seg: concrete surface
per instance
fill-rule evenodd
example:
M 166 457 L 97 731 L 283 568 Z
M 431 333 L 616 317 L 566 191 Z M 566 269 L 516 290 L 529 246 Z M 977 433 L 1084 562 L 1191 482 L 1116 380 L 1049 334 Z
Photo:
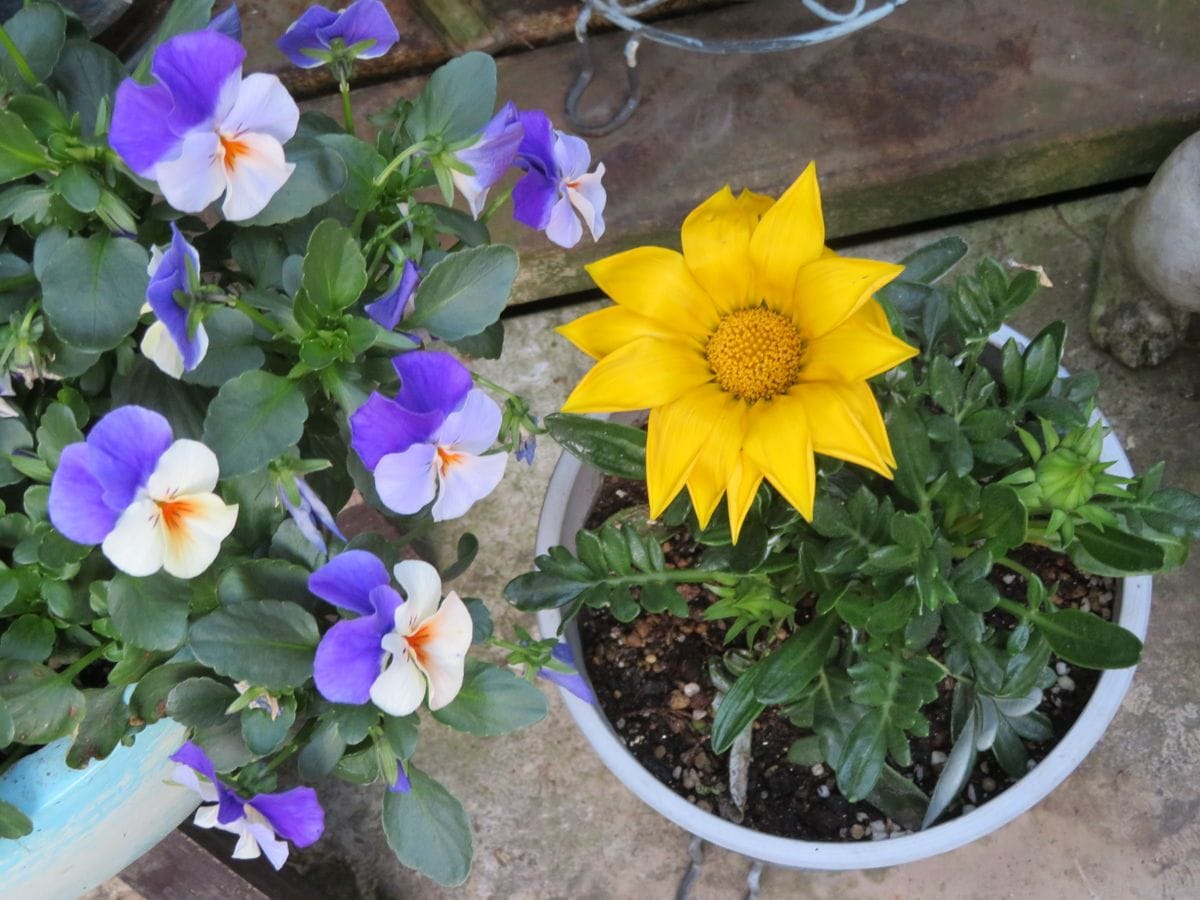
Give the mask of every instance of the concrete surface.
M 768 869 L 762 876 L 764 898 L 1062 898 L 1185 898 L 1200 895 L 1200 794 L 1200 643 L 1196 639 L 1195 584 L 1200 568 L 1194 561 L 1183 570 L 1157 581 L 1147 654 L 1125 705 L 1098 748 L 1072 777 L 1039 807 L 985 840 L 933 860 L 884 871 L 839 874 Z M 321 789 L 330 819 L 326 838 L 293 860 L 308 882 L 333 897 L 398 898 L 671 898 L 686 864 L 688 836 L 633 798 L 593 757 L 555 696 L 548 719 L 523 734 L 480 740 L 426 723 L 415 761 L 462 797 L 475 822 L 478 855 L 472 877 L 461 889 L 444 891 L 396 865 L 378 827 L 379 792 L 331 783 Z M 1193 346 L 1159 369 L 1133 373 L 1093 349 L 1086 340 L 1086 306 L 1105 220 L 1116 198 L 1106 196 L 982 221 L 953 230 L 973 243 L 973 255 L 1044 266 L 1055 286 L 1037 296 L 1014 323 L 1028 334 L 1059 316 L 1070 324 L 1068 367 L 1099 372 L 1103 380 L 1102 404 L 1138 468 L 1166 458 L 1169 482 L 1200 491 L 1200 465 L 1192 452 L 1199 427 L 1200 357 Z M 480 536 L 483 547 L 474 567 L 454 585 L 460 592 L 488 599 L 499 624 L 531 621 L 503 607 L 502 585 L 529 565 L 540 498 L 557 454 L 547 441 L 531 469 L 515 465 L 499 489 L 460 523 Z M 510 318 L 505 359 L 478 367 L 489 377 L 531 396 L 540 412 L 552 411 L 587 366 L 551 329 L 595 306 L 591 303 Z M 711 848 L 691 895 L 699 900 L 743 897 L 748 860 Z M 843 250 L 892 260 L 944 232 L 938 231 Z

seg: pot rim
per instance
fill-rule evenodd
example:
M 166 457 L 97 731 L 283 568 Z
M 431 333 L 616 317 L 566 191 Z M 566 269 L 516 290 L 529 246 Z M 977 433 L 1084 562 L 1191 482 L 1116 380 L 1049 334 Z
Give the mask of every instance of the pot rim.
M 1045 798 L 1082 762 L 1113 719 L 1132 681 L 1136 666 L 1127 669 L 1103 671 L 1093 694 L 1073 726 L 1045 758 L 1007 790 L 968 813 L 925 830 L 878 841 L 850 842 L 815 842 L 768 835 L 728 821 L 698 808 L 652 776 L 631 754 L 597 706 L 586 703 L 564 689 L 559 691 L 575 722 L 609 770 L 639 798 L 685 830 L 705 840 L 754 859 L 784 867 L 833 870 L 875 868 L 910 862 L 950 851 L 998 829 Z M 574 534 L 565 534 L 569 510 L 574 512 L 599 483 L 598 473 L 584 472 L 580 460 L 563 452 L 551 477 L 539 522 L 536 553 L 542 554 L 555 544 L 572 543 Z M 1147 634 L 1152 586 L 1150 575 L 1122 578 L 1116 621 L 1143 640 Z M 1115 461 L 1110 471 L 1119 476 L 1133 476 L 1127 456 L 1111 428 L 1104 440 L 1104 458 Z M 542 636 L 556 635 L 561 624 L 561 613 L 556 608 L 536 614 Z M 1012 338 L 1023 348 L 1029 341 L 1005 325 L 992 336 L 993 344 Z M 576 628 L 572 624 L 565 633 L 577 660 L 584 660 Z

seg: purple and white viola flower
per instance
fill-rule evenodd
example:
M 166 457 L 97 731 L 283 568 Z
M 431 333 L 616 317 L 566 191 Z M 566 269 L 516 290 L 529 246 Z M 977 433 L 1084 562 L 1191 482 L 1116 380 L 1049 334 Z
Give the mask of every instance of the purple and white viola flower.
M 101 544 L 104 555 L 120 570 L 134 576 L 148 576 L 162 569 L 178 578 L 190 578 L 200 574 L 217 558 L 221 544 L 236 524 L 238 505 L 227 505 L 214 491 L 220 473 L 214 452 L 200 442 L 186 439 L 175 440 L 166 418 L 144 407 L 129 405 L 110 411 L 93 426 L 86 440 L 65 446 L 51 481 L 48 504 L 49 520 L 68 539 L 81 544 Z
M 173 776 L 176 782 L 198 794 L 203 801 L 193 820 L 197 827 L 218 829 L 238 835 L 239 839 L 232 854 L 234 859 L 252 859 L 264 855 L 277 871 L 283 866 L 289 855 L 289 841 L 299 848 L 309 846 L 320 838 L 324 830 L 324 813 L 312 788 L 304 786 L 277 793 L 261 794 L 245 799 L 217 777 L 213 763 L 199 746 L 189 741 L 169 758 L 177 764 Z
M 401 276 L 395 286 L 374 301 L 365 306 L 365 311 L 369 317 L 386 330 L 391 331 L 405 318 L 411 314 L 415 307 L 415 293 L 420 281 L 420 270 L 412 260 L 406 259 L 402 268 Z
M 320 553 L 327 553 L 326 542 L 319 526 L 323 526 L 330 532 L 344 542 L 348 540 L 338 527 L 336 520 L 326 505 L 301 476 L 293 476 L 295 488 L 299 496 L 300 504 L 294 503 L 283 485 L 279 485 L 278 494 L 280 500 L 301 533 Z
M 438 710 L 451 702 L 462 687 L 466 654 L 472 640 L 473 626 L 469 610 L 453 590 L 441 601 L 441 579 L 433 565 L 417 560 L 403 560 L 394 567 L 394 575 L 405 596 L 394 590 L 383 562 L 369 552 L 354 549 L 339 555 L 311 575 L 307 586 L 314 595 L 358 616 L 330 627 L 317 648 L 314 661 L 314 681 L 323 698 L 335 703 L 362 704 L 370 701 L 390 716 L 405 716 L 417 710 L 428 691 L 428 709 Z
M 300 116 L 297 105 L 277 77 L 259 72 L 242 78 L 243 46 L 217 31 L 197 31 L 176 36 L 157 47 L 150 69 L 157 82 L 146 86 L 126 78 L 116 92 L 109 138 L 112 147 L 135 173 L 156 182 L 163 195 L 174 208 L 186 212 L 199 212 L 223 195 L 222 215 L 234 221 L 250 218 L 262 210 L 293 173 L 295 165 L 285 161 L 283 144 L 295 134 Z
M 507 453 L 487 453 L 496 441 L 502 421 L 501 408 L 482 391 L 473 387 L 470 373 L 451 355 L 438 351 L 414 351 L 393 359 L 402 387 L 394 400 L 375 392 L 350 418 L 351 444 L 373 476 L 376 489 L 385 506 L 400 514 L 415 514 L 432 502 L 431 516 L 435 522 L 463 516 L 474 503 L 490 494 L 501 481 L 507 462 Z
M 573 247 L 582 237 L 581 217 L 595 241 L 602 236 L 605 228 L 603 216 L 607 195 L 601 181 L 606 168 L 600 162 L 593 173 L 588 172 L 592 160 L 586 141 L 553 128 L 545 113 L 534 110 L 519 114 L 524 133 L 516 163 L 528 173 L 516 183 L 513 193 L 514 219 L 535 229 L 543 230 L 551 241 L 565 248 Z
M 385 55 L 399 39 L 399 34 L 384 4 L 378 0 L 356 0 L 344 9 L 334 12 L 320 5 L 311 6 L 296 20 L 276 42 L 276 46 L 294 65 L 305 69 L 318 67 L 331 60 L 336 53 L 333 42 L 338 41 L 352 59 L 373 59 Z
M 553 648 L 552 653 L 553 659 L 571 671 L 564 671 L 547 666 L 539 669 L 537 676 L 551 682 L 568 691 L 588 703 L 595 704 L 596 699 L 589 685 L 582 675 L 578 672 L 570 646 L 564 642 L 559 642 Z
M 199 252 L 183 237 L 176 224 L 171 222 L 172 239 L 165 249 L 152 247 L 148 271 L 150 278 L 146 293 L 148 305 L 156 317 L 143 336 L 140 347 L 144 355 L 166 374 L 178 380 L 184 372 L 194 370 L 204 358 L 209 345 L 209 339 L 203 325 L 197 325 L 193 331 L 189 327 L 189 309 L 176 298 L 176 291 L 189 295 L 200 270 Z
M 510 101 L 500 109 L 470 144 L 451 153 L 455 160 L 470 170 L 469 173 L 452 167 L 451 174 L 454 185 L 466 200 L 473 217 L 477 219 L 482 212 L 489 189 L 498 182 L 515 162 L 524 132 L 516 106 Z

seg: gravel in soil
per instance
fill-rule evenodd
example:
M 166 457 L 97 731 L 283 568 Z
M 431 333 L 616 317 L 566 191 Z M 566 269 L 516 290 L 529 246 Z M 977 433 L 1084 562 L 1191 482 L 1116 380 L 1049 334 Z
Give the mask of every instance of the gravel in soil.
M 729 796 L 727 755 L 717 757 L 708 746 L 715 689 L 707 674 L 709 661 L 725 652 L 723 621 L 704 622 L 704 609 L 716 598 L 696 585 L 679 586 L 691 610 L 687 619 L 661 614 L 644 614 L 631 623 L 619 623 L 605 611 L 583 609 L 578 619 L 586 666 L 601 708 L 633 755 L 661 782 L 702 809 L 768 834 L 814 841 L 879 840 L 904 830 L 869 803 L 849 803 L 837 792 L 834 772 L 825 765 L 801 766 L 787 760 L 788 749 L 803 732 L 770 707 L 753 724 L 750 778 L 745 813 L 736 808 Z M 1057 602 L 1112 618 L 1115 580 L 1080 574 L 1066 558 L 1031 547 L 1013 554 L 1048 584 L 1058 582 Z M 1094 689 L 1100 673 L 1071 666 L 1052 658 L 1060 682 L 1048 691 L 1040 710 L 1050 717 L 1057 737 L 1046 744 L 1025 741 L 1032 765 L 1045 757 L 1078 717 Z M 952 679 L 941 683 L 939 698 L 925 708 L 931 722 L 930 737 L 911 739 L 913 766 L 902 771 L 928 794 L 932 790 L 952 744 L 949 731 Z M 967 811 L 1000 793 L 1014 782 L 987 753 L 981 754 L 963 797 L 950 808 L 950 817 Z M 622 483 L 619 498 L 606 491 L 592 519 L 601 522 L 614 510 L 638 503 L 638 484 Z M 694 559 L 697 547 L 685 537 L 663 544 L 670 565 L 684 567 Z M 1016 599 L 1024 596 L 1023 578 L 999 569 L 992 576 L 1002 593 Z M 999 613 L 988 624 L 1002 625 Z

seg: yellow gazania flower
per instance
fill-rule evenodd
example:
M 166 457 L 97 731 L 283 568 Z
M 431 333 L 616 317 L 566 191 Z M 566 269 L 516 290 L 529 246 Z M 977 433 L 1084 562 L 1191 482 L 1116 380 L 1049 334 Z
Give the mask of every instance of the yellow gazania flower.
M 736 198 L 727 186 L 695 209 L 682 224 L 682 253 L 658 247 L 640 247 L 593 263 L 586 270 L 617 305 L 588 314 L 558 330 L 597 362 L 569 396 L 563 411 L 582 413 L 649 409 L 646 472 L 651 516 L 658 517 L 686 484 L 702 527 L 726 493 L 734 541 L 764 476 L 806 518 L 811 520 L 815 493 L 814 451 L 855 463 L 890 477 L 896 464 L 881 415 L 867 381 L 919 352 L 892 335 L 884 311 L 871 296 L 903 271 L 901 266 L 878 261 L 840 257 L 827 250 L 815 166 L 811 164 L 779 200 L 745 191 Z

